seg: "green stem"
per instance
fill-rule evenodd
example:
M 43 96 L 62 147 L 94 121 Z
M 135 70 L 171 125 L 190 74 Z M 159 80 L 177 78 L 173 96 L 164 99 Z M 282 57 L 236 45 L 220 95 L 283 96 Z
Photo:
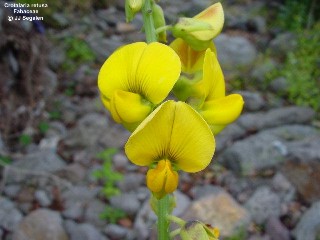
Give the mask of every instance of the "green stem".
M 168 25 L 160 27 L 155 30 L 156 34 L 158 34 L 164 31 L 168 30 L 172 28 L 172 25 Z
M 158 240 L 169 240 L 169 222 L 167 218 L 169 207 L 169 195 L 167 195 L 162 198 L 163 199 L 158 200 Z
M 147 44 L 148 43 L 155 42 L 157 41 L 157 37 L 154 24 L 152 13 L 152 1 L 154 0 L 145 0 L 144 7 L 143 5 L 142 11 L 144 26 L 146 37 Z

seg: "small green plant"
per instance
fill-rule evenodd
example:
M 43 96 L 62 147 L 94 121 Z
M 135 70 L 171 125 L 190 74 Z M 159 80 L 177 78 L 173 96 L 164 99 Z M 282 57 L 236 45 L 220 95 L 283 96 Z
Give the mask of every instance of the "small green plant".
M 307 30 L 301 31 L 298 35 L 298 43 L 297 48 L 293 51 L 288 53 L 285 61 L 282 67 L 271 74 L 271 79 L 275 79 L 275 77 L 281 76 L 285 78 L 288 84 L 288 89 L 287 96 L 290 101 L 298 105 L 303 105 L 312 107 L 316 111 L 320 111 L 320 64 L 319 60 L 320 52 L 320 24 L 314 26 L 311 30 Z
M 246 229 L 242 227 L 243 228 L 239 228 L 236 232 L 236 233 L 229 237 L 225 238 L 225 240 L 243 240 L 247 239 L 247 233 Z
M 38 128 L 40 132 L 40 133 L 44 135 L 49 129 L 50 127 L 48 122 L 44 121 L 43 121 L 39 123 Z
M 27 145 L 31 144 L 32 140 L 32 137 L 30 135 L 26 134 L 21 134 L 19 138 L 19 143 L 24 147 L 29 146 Z
M 117 181 L 121 180 L 123 177 L 122 173 L 117 172 L 112 169 L 112 157 L 118 150 L 114 148 L 108 148 L 97 155 L 98 158 L 103 160 L 103 162 L 102 169 L 99 169 L 93 172 L 93 176 L 98 180 L 102 181 L 104 186 L 103 187 L 102 191 L 104 195 L 108 198 L 115 195 L 119 194 L 119 190 L 115 185 Z
M 316 4 L 316 0 L 286 0 L 283 5 L 282 4 L 278 10 L 278 13 L 276 17 L 275 24 L 281 28 L 293 31 L 301 30 L 306 28 L 310 28 L 319 18 L 319 9 L 320 11 L 319 5 Z
M 93 61 L 95 56 L 91 49 L 85 41 L 79 38 L 75 37 L 70 37 L 66 39 L 65 42 L 67 49 L 67 55 L 69 58 L 78 62 Z
M 101 169 L 96 170 L 92 173 L 94 178 L 103 182 L 103 187 L 102 192 L 107 199 L 111 197 L 120 193 L 119 189 L 115 185 L 117 181 L 121 180 L 123 177 L 122 173 L 117 172 L 112 169 L 112 157 L 119 151 L 115 148 L 109 148 L 97 154 L 97 157 L 102 160 L 103 160 L 103 164 Z M 100 214 L 100 218 L 105 219 L 109 222 L 116 223 L 120 219 L 126 216 L 125 212 L 121 209 L 116 208 L 108 206 L 106 206 L 103 212 Z
M 8 156 L 6 156 L 0 155 L 0 166 L 5 166 L 12 163 L 12 159 Z
M 106 206 L 104 210 L 100 215 L 100 218 L 103 219 L 104 219 L 111 223 L 115 223 L 120 219 L 125 217 L 126 215 L 126 214 L 122 209 L 116 208 L 110 206 Z

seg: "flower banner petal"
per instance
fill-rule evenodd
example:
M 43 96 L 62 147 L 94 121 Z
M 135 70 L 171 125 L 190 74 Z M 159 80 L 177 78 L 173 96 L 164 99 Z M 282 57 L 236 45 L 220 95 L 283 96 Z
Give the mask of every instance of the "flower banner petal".
M 181 65 L 180 60 L 178 56 L 171 48 L 166 45 L 156 42 L 155 42 L 148 45 L 143 53 L 138 66 L 136 73 L 135 79 L 131 86 L 132 91 L 140 94 L 153 103 L 158 104 L 165 99 L 171 90 L 178 79 L 181 71 Z
M 171 128 L 174 118 L 174 109 L 175 107 L 172 101 L 170 101 L 162 104 L 149 115 L 136 129 L 129 138 L 125 146 L 125 151 L 130 161 L 137 165 L 142 166 L 149 166 L 153 162 L 157 160 L 163 159 L 166 155 L 168 145 L 170 140 Z
M 197 172 L 203 170 L 210 162 L 214 153 L 215 147 L 215 140 L 209 127 L 202 117 L 191 107 L 187 104 L 182 102 L 177 102 L 175 105 L 175 115 L 171 135 L 169 150 L 169 155 L 180 169 L 187 172 Z
M 136 72 L 139 62 L 144 51 L 147 46 L 147 44 L 143 42 L 139 42 L 130 44 L 120 48 L 113 53 L 105 62 L 101 68 L 98 77 L 98 86 L 103 95 L 110 100 L 114 91 L 118 89 L 128 91 L 130 87 L 130 83 L 131 79 L 135 77 Z
M 148 166 L 153 162 L 162 159 L 167 158 L 178 168 L 188 172 L 196 172 L 205 168 L 211 162 L 215 147 L 215 142 L 211 131 L 208 125 L 200 115 L 188 105 L 182 102 L 167 101 L 161 105 L 144 120 L 131 135 L 125 147 L 125 152 L 130 160 L 137 165 Z

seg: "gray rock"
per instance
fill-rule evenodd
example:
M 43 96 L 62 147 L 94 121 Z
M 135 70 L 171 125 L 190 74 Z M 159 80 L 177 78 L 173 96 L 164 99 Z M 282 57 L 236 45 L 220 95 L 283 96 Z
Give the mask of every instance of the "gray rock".
M 246 209 L 242 208 L 228 193 L 222 190 L 194 201 L 186 211 L 182 218 L 186 220 L 193 220 L 197 219 L 207 224 L 217 227 L 220 231 L 221 237 L 226 237 L 231 236 L 235 233 L 238 228 L 242 227 L 246 228 L 250 222 L 250 218 L 249 214 Z
M 104 232 L 112 239 L 117 240 L 126 239 L 126 237 L 128 233 L 128 229 L 125 228 L 115 224 L 109 224 L 105 227 Z
M 125 169 L 130 163 L 127 157 L 122 153 L 118 153 L 114 155 L 113 160 L 113 166 L 117 169 Z
M 72 164 L 68 165 L 67 166 L 60 170 L 55 172 L 56 175 L 69 181 L 73 183 L 78 183 L 84 180 L 86 175 L 86 169 L 81 165 L 77 163 Z
M 191 193 L 195 200 L 197 200 L 208 195 L 215 194 L 219 193 L 220 192 L 224 190 L 220 187 L 215 186 L 211 185 L 204 185 L 202 186 L 196 186 L 191 189 Z
M 269 49 L 271 54 L 278 57 L 282 57 L 286 56 L 288 52 L 292 51 L 296 48 L 297 44 L 297 38 L 293 33 L 289 32 L 284 32 L 286 33 L 279 34 L 270 42 Z
M 298 125 L 286 125 L 279 127 L 265 130 L 242 140 L 235 142 L 232 146 L 228 148 L 220 155 L 219 155 L 217 160 L 227 167 L 231 169 L 236 173 L 246 175 L 255 173 L 255 172 L 263 169 L 277 166 L 285 160 L 291 153 L 291 149 L 288 148 L 289 143 L 308 137 L 317 136 L 318 132 L 316 129 L 308 126 Z
M 256 111 L 260 110 L 264 107 L 266 106 L 266 102 L 263 98 L 260 93 L 256 92 L 244 91 L 240 91 L 236 92 L 239 93 L 244 99 L 245 104 L 244 105 L 244 109 L 248 111 Z
M 126 174 L 122 180 L 118 182 L 118 184 L 117 185 L 122 192 L 128 192 L 137 190 L 137 189 L 145 183 L 145 175 L 144 175 L 137 173 L 128 173 L 130 174 Z
M 270 110 L 266 112 L 252 113 L 244 114 L 238 119 L 237 123 L 241 126 L 248 130 L 260 130 L 266 128 L 274 127 L 287 124 L 301 124 L 310 122 L 314 118 L 315 112 L 311 108 L 303 107 L 291 106 L 293 107 L 286 107 L 275 109 Z
M 233 123 L 229 125 L 222 131 L 222 133 L 215 136 L 216 140 L 216 151 L 219 152 L 223 150 L 228 146 L 230 145 L 236 140 L 246 135 L 246 131 L 236 123 Z
M 0 197 L 0 226 L 4 229 L 8 231 L 12 231 L 17 227 L 23 216 L 22 215 L 20 211 L 15 208 L 14 203 L 7 199 L 2 197 Z
M 64 217 L 76 220 L 80 219 L 83 215 L 84 214 L 84 210 L 88 203 L 94 200 L 94 199 L 98 194 L 100 189 L 96 188 L 90 188 L 83 186 L 76 186 L 62 193 L 62 199 L 64 203 L 64 210 L 62 213 Z
M 51 197 L 44 191 L 42 190 L 37 190 L 35 193 L 35 198 L 42 207 L 47 207 L 51 205 L 52 201 Z
M 114 196 L 110 198 L 110 203 L 113 207 L 121 209 L 129 215 L 133 215 L 137 213 L 140 208 L 140 203 L 138 199 L 137 198 L 136 194 L 130 193 L 121 193 L 120 195 Z
M 288 229 L 282 224 L 278 218 L 272 217 L 270 218 L 269 218 L 266 224 L 266 233 L 270 236 L 272 240 L 290 240 L 290 233 Z
M 16 161 L 14 161 L 12 165 L 17 168 L 28 170 L 36 171 L 53 172 L 58 170 L 64 167 L 66 164 L 57 154 L 51 151 L 47 150 L 42 150 L 37 152 L 28 154 L 20 158 L 16 159 Z
M 67 132 L 66 126 L 61 122 L 57 121 L 51 121 L 49 124 L 49 128 L 45 134 L 45 137 L 49 139 L 51 138 L 55 138 L 55 137 L 59 139 L 59 140 L 65 136 L 66 136 Z
M 249 175 L 255 173 L 255 172 L 265 168 L 269 168 L 277 165 L 284 161 L 285 152 L 276 145 L 283 144 L 278 138 L 269 132 L 265 131 L 249 137 L 243 140 L 235 142 L 232 146 L 228 148 L 218 157 L 218 161 L 220 162 L 228 168 L 234 171 L 235 173 L 243 175 Z
M 43 96 L 47 99 L 52 96 L 56 92 L 58 85 L 58 79 L 57 74 L 50 69 L 49 68 L 45 68 L 43 71 L 44 76 L 43 77 L 45 80 L 45 87 L 43 90 Z
M 269 88 L 276 93 L 280 94 L 284 94 L 288 93 L 289 85 L 287 79 L 283 77 L 278 77 L 271 81 Z
M 311 208 L 306 211 L 303 215 L 295 228 L 293 232 L 294 237 L 295 236 L 296 240 L 314 240 L 319 238 L 320 236 L 320 217 L 319 219 L 320 213 L 320 203 L 319 201 L 312 204 Z
M 248 210 L 250 213 L 252 218 L 257 224 L 261 224 L 265 223 L 268 218 L 273 217 L 279 217 L 280 215 L 280 209 L 281 209 L 279 196 L 273 192 L 270 188 L 266 186 L 261 186 L 263 187 L 258 188 L 251 197 L 246 203 L 245 206 Z
M 296 191 L 295 187 L 291 184 L 285 176 L 279 172 L 272 178 L 272 187 L 278 195 L 280 197 L 281 201 L 286 203 L 290 202 L 294 199 L 296 195 Z
M 218 56 L 222 69 L 229 70 L 249 68 L 253 64 L 257 57 L 257 51 L 254 45 L 248 40 L 244 37 L 240 36 L 229 36 L 222 33 L 215 38 L 214 41 L 218 52 Z
M 61 64 L 65 62 L 66 58 L 65 50 L 58 45 L 59 46 L 53 46 L 50 51 L 48 57 L 48 63 L 51 69 L 56 70 L 61 66 Z
M 86 40 L 88 44 L 93 51 L 96 57 L 99 62 L 103 62 L 118 48 L 122 45 L 123 45 L 123 41 L 117 36 L 113 35 L 113 36 L 109 38 L 105 38 L 101 32 L 96 32 L 98 33 L 92 33 L 88 36 Z
M 136 233 L 137 237 L 137 239 L 144 240 L 145 240 L 149 239 L 151 230 L 156 222 L 157 218 L 157 217 L 151 209 L 149 199 L 143 203 L 143 204 L 136 216 L 134 223 L 134 229 Z
M 276 69 L 278 63 L 277 63 L 272 59 L 266 59 L 261 62 L 258 61 L 255 66 L 250 73 L 251 77 L 253 80 L 258 86 L 262 84 L 265 84 L 267 75 L 268 74 Z
M 67 232 L 70 240 L 107 240 L 107 237 L 105 236 L 97 229 L 92 225 L 87 223 L 79 224 L 76 223 L 70 220 L 67 220 L 64 225 Z
M 76 127 L 70 131 L 68 135 L 64 139 L 64 144 L 67 149 L 65 151 L 85 148 L 91 152 L 95 155 L 100 151 L 101 151 L 108 147 L 123 147 L 126 141 L 129 136 L 129 132 L 125 131 L 121 126 L 112 125 L 108 123 L 107 117 L 103 114 L 91 113 L 84 116 L 79 120 Z
M 84 217 L 85 221 L 97 227 L 102 228 L 106 225 L 106 221 L 100 218 L 100 214 L 104 211 L 105 207 L 105 205 L 102 201 L 95 199 L 89 202 L 88 202 L 85 210 Z
M 172 213 L 173 215 L 178 216 L 182 216 L 191 204 L 191 200 L 186 195 L 181 192 L 177 190 L 177 191 L 174 192 L 174 196 L 176 200 L 177 205 L 174 209 Z
M 299 141 L 295 141 L 291 143 L 288 144 L 288 148 L 290 153 L 290 159 L 293 159 L 297 161 L 307 162 L 310 161 L 320 161 L 320 147 L 319 149 L 320 143 L 320 132 L 319 130 L 319 134 L 315 136 L 311 136 L 307 138 L 302 139 Z
M 284 175 L 292 184 L 296 189 L 300 196 L 305 202 L 310 203 L 317 202 L 320 198 L 320 185 L 314 183 L 320 183 L 320 177 L 319 173 L 320 169 L 320 162 L 311 160 L 306 162 L 302 161 L 291 161 L 289 160 L 284 163 L 281 168 L 281 171 Z
M 20 223 L 18 227 L 14 231 L 12 239 L 15 240 L 44 240 L 42 239 L 51 240 L 68 240 L 68 237 L 62 225 L 62 220 L 60 215 L 56 212 L 50 210 L 44 209 L 39 209 L 34 211 L 24 218 Z
M 17 196 L 21 189 L 21 186 L 20 185 L 13 184 L 5 186 L 4 191 L 5 195 L 9 197 L 9 198 L 13 198 L 17 197 Z

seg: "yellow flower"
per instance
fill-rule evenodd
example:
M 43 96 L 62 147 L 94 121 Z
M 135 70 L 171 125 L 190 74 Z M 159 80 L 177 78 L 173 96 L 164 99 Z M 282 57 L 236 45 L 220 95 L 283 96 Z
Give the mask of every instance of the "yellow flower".
M 137 127 L 128 140 L 125 147 L 125 151 L 130 161 L 139 166 L 149 166 L 151 167 L 147 174 L 147 186 L 153 192 L 156 197 L 160 198 L 166 194 L 172 193 L 177 187 L 178 183 L 178 176 L 177 171 L 182 170 L 186 172 L 197 172 L 202 170 L 211 162 L 215 147 L 215 141 L 208 125 L 198 113 L 191 107 L 185 103 L 170 100 L 162 104 L 155 110 Z
M 216 56 L 214 52 L 209 49 L 207 49 L 205 54 L 203 68 L 203 73 L 202 80 L 199 81 L 193 86 L 194 88 L 193 96 L 191 96 L 190 103 L 194 105 L 195 107 L 204 118 L 210 126 L 210 127 L 214 134 L 216 134 L 223 130 L 225 126 L 231 123 L 238 118 L 242 110 L 244 102 L 242 96 L 238 94 L 232 94 L 225 97 L 225 86 L 224 77 L 220 65 Z
M 112 116 L 115 121 L 122 124 L 129 130 L 134 130 L 139 124 L 143 120 L 148 116 L 155 106 L 161 103 L 167 96 L 177 80 L 181 70 L 181 65 L 178 55 L 169 47 L 160 43 L 155 43 L 147 44 L 142 42 L 138 42 L 121 47 L 110 56 L 101 67 L 98 78 L 98 86 L 101 93 L 101 99 L 106 108 L 110 111 Z
M 204 50 L 209 47 L 210 43 L 211 43 L 213 38 L 217 36 L 221 32 L 224 22 L 224 14 L 223 9 L 221 3 L 215 3 L 197 15 L 192 18 L 180 18 L 177 24 L 172 27 L 172 32 L 175 37 L 184 39 L 194 50 L 200 51 Z

